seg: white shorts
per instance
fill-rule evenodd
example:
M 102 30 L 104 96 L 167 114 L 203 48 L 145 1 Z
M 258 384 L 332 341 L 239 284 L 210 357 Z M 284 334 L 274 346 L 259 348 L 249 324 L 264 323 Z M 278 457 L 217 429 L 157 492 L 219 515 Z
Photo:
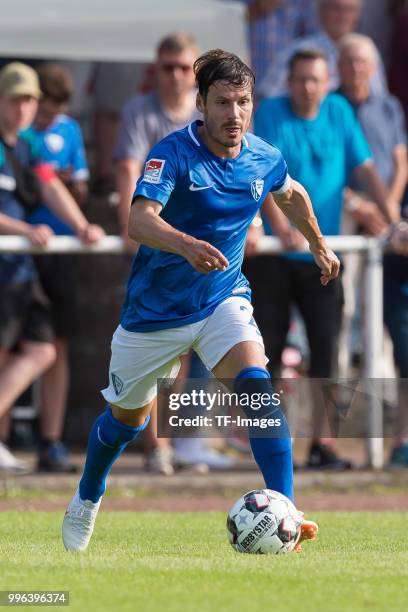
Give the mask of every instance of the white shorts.
M 125 409 L 133 409 L 142 407 L 154 399 L 157 394 L 157 378 L 176 378 L 180 368 L 180 356 L 186 354 L 192 349 L 196 352 L 206 367 L 211 371 L 230 349 L 237 344 L 244 341 L 254 341 L 264 347 L 262 337 L 252 315 L 253 309 L 248 299 L 233 296 L 221 303 L 210 316 L 198 322 L 184 326 L 152 332 L 128 332 L 119 325 L 113 336 L 111 347 L 112 352 L 109 373 L 109 386 L 101 392 L 106 401 Z

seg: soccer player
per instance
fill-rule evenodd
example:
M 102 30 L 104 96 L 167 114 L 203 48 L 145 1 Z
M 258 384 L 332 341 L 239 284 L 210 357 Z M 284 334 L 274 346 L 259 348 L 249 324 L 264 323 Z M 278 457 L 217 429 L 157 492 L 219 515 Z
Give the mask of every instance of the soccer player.
M 136 188 L 129 219 L 129 236 L 142 245 L 133 263 L 120 324 L 113 337 L 108 389 L 102 392 L 109 405 L 96 421 L 90 433 L 85 468 L 77 490 L 67 509 L 62 528 L 64 546 L 70 550 L 84 550 L 88 546 L 110 468 L 126 447 L 147 425 L 150 412 L 156 400 L 156 382 L 158 378 L 173 378 L 178 370 L 180 356 L 192 348 L 218 379 L 235 379 L 235 391 L 239 394 L 256 392 L 273 395 L 261 336 L 252 316 L 249 285 L 241 270 L 246 232 L 268 194 L 272 193 L 276 202 L 305 236 L 322 274 L 321 281 L 324 286 L 338 275 L 339 261 L 322 238 L 308 195 L 300 184 L 290 179 L 282 153 L 265 141 L 246 132 L 250 123 L 253 107 L 254 74 L 236 55 L 217 49 L 200 56 L 194 66 L 198 88 L 197 105 L 204 118 L 166 137 L 151 150 Z M 283 414 L 270 404 L 275 416 L 283 418 L 281 435 L 264 437 L 250 436 L 251 447 L 267 487 L 278 491 L 293 499 L 293 476 L 291 438 Z M 304 521 L 300 540 L 315 538 L 318 526 L 311 521 Z

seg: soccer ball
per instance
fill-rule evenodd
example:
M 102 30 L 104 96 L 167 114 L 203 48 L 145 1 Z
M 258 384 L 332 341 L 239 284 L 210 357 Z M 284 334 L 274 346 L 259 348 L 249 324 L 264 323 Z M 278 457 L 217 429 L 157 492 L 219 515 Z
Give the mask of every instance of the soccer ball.
M 283 554 L 293 551 L 299 538 L 303 515 L 285 495 L 269 489 L 257 489 L 244 494 L 234 505 L 227 516 L 227 531 L 229 541 L 235 550 L 242 553 L 263 554 Z

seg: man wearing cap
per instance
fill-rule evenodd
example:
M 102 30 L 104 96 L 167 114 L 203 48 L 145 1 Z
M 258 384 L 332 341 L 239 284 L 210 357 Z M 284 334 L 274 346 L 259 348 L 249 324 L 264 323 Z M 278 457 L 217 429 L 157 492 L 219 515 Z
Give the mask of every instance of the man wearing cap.
M 24 235 L 34 246 L 45 246 L 54 231 L 45 224 L 31 225 L 26 222 L 26 215 L 43 201 L 64 220 L 85 243 L 95 242 L 103 236 L 102 228 L 88 223 L 67 189 L 57 177 L 50 165 L 39 162 L 31 133 L 26 129 L 33 121 L 41 94 L 37 74 L 28 66 L 14 61 L 0 70 L 0 234 Z M 38 284 L 35 266 L 30 256 L 8 253 L 0 256 L 0 417 L 4 415 L 23 391 L 50 366 L 55 358 L 52 329 L 46 300 Z M 16 460 L 0 441 L 0 469 L 19 471 L 26 467 Z

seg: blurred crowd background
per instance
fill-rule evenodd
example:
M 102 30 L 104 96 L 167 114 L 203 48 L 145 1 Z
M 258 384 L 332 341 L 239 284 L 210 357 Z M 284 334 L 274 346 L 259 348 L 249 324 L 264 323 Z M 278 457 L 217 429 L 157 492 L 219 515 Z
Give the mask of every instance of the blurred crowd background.
M 24 473 L 31 467 L 13 451 L 36 448 L 38 471 L 75 472 L 66 447 L 83 445 L 95 412 L 103 406 L 97 391 L 105 385 L 109 356 L 109 341 L 117 321 L 127 274 L 137 246 L 127 237 L 127 221 L 132 194 L 150 148 L 163 137 L 201 117 L 195 107 L 194 61 L 202 50 L 190 32 L 174 32 L 159 41 L 155 63 L 57 61 L 53 58 L 3 57 L 0 62 L 0 234 L 25 235 L 36 245 L 45 245 L 52 235 L 78 235 L 85 243 L 101 239 L 103 231 L 123 237 L 124 255 L 85 256 L 0 254 L 0 472 Z M 392 248 L 384 257 L 384 323 L 386 331 L 383 354 L 378 356 L 383 377 L 402 382 L 391 388 L 397 423 L 386 459 L 388 467 L 408 467 L 408 432 L 406 428 L 408 363 L 408 236 L 406 123 L 408 119 L 408 1 L 394 0 L 246 0 L 248 59 L 256 75 L 254 132 L 282 149 L 292 177 L 300 181 L 310 193 L 321 229 L 325 235 L 363 235 L 387 237 Z M 271 371 L 276 378 L 358 378 L 364 364 L 362 321 L 364 317 L 363 276 L 364 258 L 351 254 L 342 255 L 342 278 L 322 289 L 318 270 L 309 255 L 295 251 L 304 247 L 304 240 L 275 206 L 262 211 L 263 220 L 250 228 L 244 270 L 252 285 L 255 317 L 264 338 Z M 233 430 L 220 449 L 203 438 L 169 440 L 156 435 L 156 416 L 145 433 L 142 446 L 147 470 L 171 476 L 175 470 L 192 465 L 203 469 L 233 469 L 237 453 L 250 453 L 246 439 Z M 309 469 L 348 470 L 354 467 L 351 460 L 338 454 L 332 430 L 326 427 L 326 403 L 312 394 L 320 393 L 312 386 L 309 407 L 311 424 L 304 466 Z M 282 241 L 282 255 L 256 255 L 256 245 L 263 234 L 273 234 Z M 195 355 L 184 358 L 181 378 L 210 377 Z

